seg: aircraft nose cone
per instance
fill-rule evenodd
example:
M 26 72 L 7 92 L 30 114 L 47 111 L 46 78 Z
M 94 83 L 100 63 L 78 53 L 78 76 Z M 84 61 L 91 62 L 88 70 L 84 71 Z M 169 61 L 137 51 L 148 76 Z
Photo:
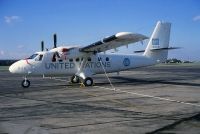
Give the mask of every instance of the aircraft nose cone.
M 15 73 L 15 67 L 13 63 L 9 68 L 9 72 L 14 73 Z
M 21 61 L 18 61 L 14 63 L 9 67 L 9 71 L 12 73 L 16 73 L 17 74 L 22 73 L 23 61 L 24 60 L 19 60 Z
M 32 69 L 31 71 L 31 66 L 27 64 L 25 60 L 22 60 L 18 61 L 14 63 L 9 67 L 9 71 L 12 73 L 19 74 L 26 74 L 29 73 L 27 74 L 31 73 Z

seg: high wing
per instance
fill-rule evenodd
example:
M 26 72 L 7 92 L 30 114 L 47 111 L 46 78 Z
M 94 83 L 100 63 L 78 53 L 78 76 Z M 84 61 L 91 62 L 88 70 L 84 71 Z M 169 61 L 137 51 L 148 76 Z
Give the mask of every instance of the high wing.
M 79 51 L 81 52 L 85 52 L 89 54 L 85 54 L 86 57 L 90 55 L 91 53 L 89 52 L 96 53 L 103 52 L 107 50 L 114 49 L 121 46 L 131 44 L 129 43 L 134 43 L 140 41 L 142 41 L 149 38 L 143 35 L 139 34 L 138 34 L 127 32 L 122 32 L 118 33 L 109 37 L 104 38 L 101 40 L 84 47 L 80 48 Z M 84 79 L 87 77 L 92 77 L 90 76 L 94 74 L 94 72 L 91 72 L 91 69 L 88 69 L 84 68 L 84 64 L 85 65 L 87 61 L 85 57 L 81 63 L 80 67 L 78 69 L 77 73 L 75 75 L 80 77 Z
M 84 47 L 80 48 L 80 51 L 83 52 L 102 52 L 112 49 L 114 49 L 121 46 L 131 44 L 129 43 L 134 43 L 140 41 L 142 41 L 149 38 L 141 34 L 126 32 L 121 32 L 119 33 L 118 33 L 109 37 L 104 38 L 101 40 Z

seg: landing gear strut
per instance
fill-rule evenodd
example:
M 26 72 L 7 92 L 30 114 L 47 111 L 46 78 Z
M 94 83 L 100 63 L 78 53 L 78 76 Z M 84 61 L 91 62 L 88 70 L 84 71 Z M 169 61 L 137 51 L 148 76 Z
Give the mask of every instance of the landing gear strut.
M 73 75 L 70 80 L 72 84 L 73 83 L 79 83 L 80 81 L 79 77 L 75 75 Z
M 87 77 L 87 78 L 83 80 L 83 84 L 86 86 L 92 86 L 93 84 L 93 79 L 89 77 Z
M 30 86 L 30 82 L 31 81 L 27 80 L 26 76 L 25 79 L 21 82 L 21 86 L 24 88 L 28 88 Z

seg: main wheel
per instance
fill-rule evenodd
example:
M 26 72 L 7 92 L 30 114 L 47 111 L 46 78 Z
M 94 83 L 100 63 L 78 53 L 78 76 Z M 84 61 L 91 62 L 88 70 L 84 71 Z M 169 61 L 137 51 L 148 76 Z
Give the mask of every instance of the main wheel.
M 23 80 L 21 84 L 22 87 L 24 88 L 28 88 L 30 85 L 30 81 L 28 80 Z
M 88 77 L 85 79 L 84 80 L 83 84 L 86 86 L 92 86 L 93 84 L 93 79 L 89 77 Z
M 70 81 L 72 82 L 70 83 L 79 83 L 80 81 L 79 77 L 74 75 L 72 76 Z

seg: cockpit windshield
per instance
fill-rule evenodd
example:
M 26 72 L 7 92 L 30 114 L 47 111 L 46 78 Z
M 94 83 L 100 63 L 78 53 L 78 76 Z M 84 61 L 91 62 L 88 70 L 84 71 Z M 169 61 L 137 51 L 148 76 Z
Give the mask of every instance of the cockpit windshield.
M 33 59 L 39 54 L 34 54 L 32 55 L 27 59 Z

